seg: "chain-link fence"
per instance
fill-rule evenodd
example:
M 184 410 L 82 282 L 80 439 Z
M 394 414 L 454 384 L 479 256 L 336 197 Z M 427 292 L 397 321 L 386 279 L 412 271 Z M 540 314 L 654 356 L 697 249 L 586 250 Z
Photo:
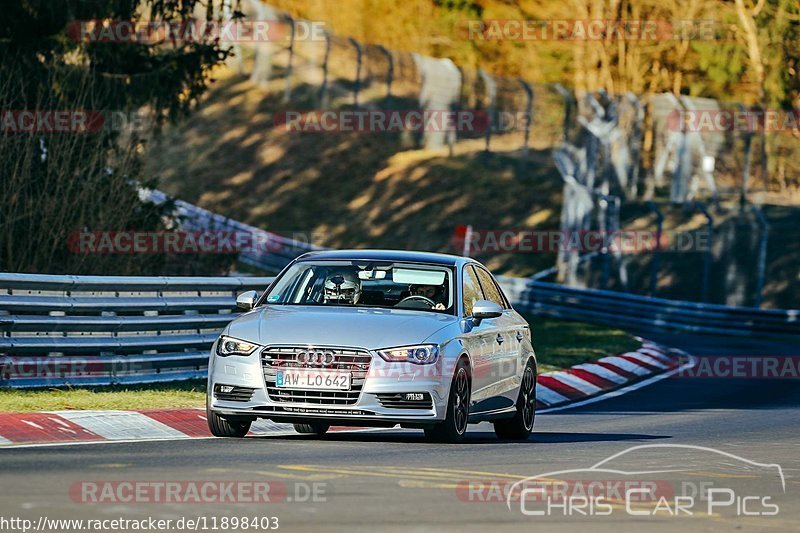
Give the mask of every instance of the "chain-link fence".
M 612 167 L 624 195 L 630 199 L 639 197 L 652 198 L 663 187 L 673 203 L 696 199 L 698 195 L 737 194 L 754 185 L 748 174 L 757 172 L 763 180 L 766 167 L 763 148 L 768 136 L 724 126 L 717 130 L 687 126 L 703 116 L 712 119 L 746 109 L 741 106 L 710 99 L 660 94 L 646 96 L 595 94 L 574 95 L 570 89 L 556 84 L 536 84 L 522 79 L 496 76 L 483 69 L 459 66 L 449 60 L 393 50 L 324 31 L 311 32 L 312 21 L 299 20 L 257 0 L 251 0 L 243 6 L 247 18 L 269 21 L 282 29 L 271 32 L 284 38 L 253 43 L 248 52 L 236 55 L 237 68 L 246 69 L 242 55 L 252 55 L 251 80 L 261 85 L 280 80 L 285 101 L 321 109 L 357 108 L 411 110 L 466 110 L 484 113 L 479 131 L 421 132 L 418 145 L 436 149 L 462 138 L 486 138 L 486 150 L 492 150 L 492 137 L 512 134 L 524 150 L 535 139 L 538 146 L 556 148 L 564 139 L 581 146 L 580 137 L 589 132 L 603 141 L 596 154 L 598 160 L 609 160 L 601 165 Z M 785 152 L 776 164 L 784 180 L 794 166 L 788 165 Z M 596 173 L 590 167 L 589 178 Z

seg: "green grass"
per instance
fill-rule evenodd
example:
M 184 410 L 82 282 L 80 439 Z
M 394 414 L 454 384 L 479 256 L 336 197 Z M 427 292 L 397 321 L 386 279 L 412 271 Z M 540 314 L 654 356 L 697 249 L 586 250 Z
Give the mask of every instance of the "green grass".
M 637 349 L 641 344 L 624 331 L 601 326 L 552 318 L 525 316 L 532 328 L 533 336 L 533 345 L 537 355 L 540 373 L 568 367 L 582 363 L 591 362 L 606 356 L 617 355 Z
M 181 407 L 204 407 L 206 380 L 191 380 L 177 383 L 144 385 L 122 385 L 102 387 L 87 387 L 25 390 L 11 389 L 0 389 L 0 412 L 19 412 L 63 410 L 176 408 Z M 533 342 L 539 362 L 539 372 L 545 372 L 593 361 L 605 356 L 616 355 L 639 348 L 640 343 L 621 330 L 556 319 L 526 316 L 533 328 Z
M 143 385 L 121 385 L 98 387 L 89 387 L 37 389 L 22 390 L 16 389 L 0 389 L 0 412 L 19 412 L 63 410 L 119 409 L 123 410 L 157 408 L 201 407 L 205 405 L 206 380 L 190 380 L 181 382 Z

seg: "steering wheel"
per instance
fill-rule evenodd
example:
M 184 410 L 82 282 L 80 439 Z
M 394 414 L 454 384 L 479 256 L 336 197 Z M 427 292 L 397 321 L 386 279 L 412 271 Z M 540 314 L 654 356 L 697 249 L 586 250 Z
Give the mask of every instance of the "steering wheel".
M 421 301 L 427 304 L 432 308 L 436 307 L 436 303 L 432 300 L 424 296 L 418 295 L 411 295 L 401 300 L 396 306 L 400 306 L 406 302 L 411 301 Z

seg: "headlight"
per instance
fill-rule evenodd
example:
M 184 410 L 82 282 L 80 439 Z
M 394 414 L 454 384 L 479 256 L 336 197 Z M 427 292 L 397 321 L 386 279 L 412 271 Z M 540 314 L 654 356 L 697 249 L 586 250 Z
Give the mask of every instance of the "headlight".
M 385 360 L 391 362 L 407 362 L 417 364 L 430 364 L 435 362 L 438 358 L 438 347 L 435 345 L 417 345 L 385 349 L 375 351 L 379 356 Z
M 234 355 L 247 356 L 253 353 L 259 346 L 255 344 L 234 338 L 225 336 L 221 336 L 217 344 L 217 354 L 221 356 L 227 356 Z

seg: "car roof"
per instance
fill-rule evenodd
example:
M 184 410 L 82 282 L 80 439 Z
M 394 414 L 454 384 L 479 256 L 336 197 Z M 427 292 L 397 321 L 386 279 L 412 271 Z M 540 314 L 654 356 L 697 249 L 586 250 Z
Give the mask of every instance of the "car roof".
M 299 257 L 297 261 L 310 260 L 364 260 L 412 262 L 452 266 L 468 262 L 469 258 L 447 254 L 427 252 L 396 250 L 327 250 L 306 253 Z

